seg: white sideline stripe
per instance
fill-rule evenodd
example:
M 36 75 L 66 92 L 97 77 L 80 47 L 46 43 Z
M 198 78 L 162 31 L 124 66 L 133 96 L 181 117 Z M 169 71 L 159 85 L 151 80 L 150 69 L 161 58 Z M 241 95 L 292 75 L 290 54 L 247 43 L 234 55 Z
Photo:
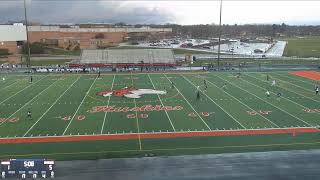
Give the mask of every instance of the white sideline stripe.
M 174 126 L 168 113 L 166 109 L 165 112 L 170 123 L 174 131 L 176 131 L 175 127 Z M 148 75 L 148 76 L 151 82 L 154 89 L 155 89 L 154 83 L 153 82 L 149 74 Z M 159 94 L 157 94 L 158 97 L 162 106 L 164 106 L 164 105 L 161 99 Z
M 104 116 L 104 119 L 101 130 L 101 134 L 103 134 L 103 132 L 104 128 L 107 115 L 108 112 L 106 112 Z M 112 91 L 113 89 L 114 84 L 115 76 L 114 74 L 111 88 Z M 109 106 L 111 97 L 110 95 L 108 98 L 107 106 Z
M 139 134 L 138 133 L 138 137 L 140 152 L 142 149 L 142 142 L 141 144 L 140 130 L 139 123 L 138 114 L 136 110 L 135 115 L 136 113 L 136 118 L 137 130 Z M 132 86 L 134 86 L 133 81 L 132 71 L 130 75 L 131 75 L 131 80 Z M 136 109 L 137 105 L 136 107 L 136 101 L 137 100 L 133 99 L 135 107 Z
M 284 89 L 285 89 L 285 90 L 301 96 L 305 97 L 305 98 L 313 100 L 314 99 L 305 96 L 301 94 L 295 92 L 287 89 L 288 88 L 278 87 Z M 303 105 L 296 102 L 285 97 L 282 98 L 284 98 L 295 104 L 297 104 L 297 105 L 307 109 L 309 109 L 309 108 Z M 253 76 L 247 75 L 248 76 L 249 76 L 260 81 L 265 82 L 267 82 L 262 80 L 261 80 Z M 262 89 L 265 89 L 260 86 L 259 87 Z M 271 93 L 275 94 L 276 95 L 275 93 L 271 91 Z M 316 101 L 318 102 L 320 102 L 320 101 Z M 318 113 L 320 112 L 315 112 Z M 314 100 L 315 101 L 317 100 Z
M 77 109 L 72 118 L 65 129 L 63 133 L 63 136 L 65 134 L 72 122 L 80 108 L 86 98 L 95 82 L 96 82 L 97 78 L 97 76 L 86 93 Z
M 216 87 L 222 91 L 223 92 L 227 94 L 231 97 L 233 98 L 242 104 L 246 107 L 250 109 L 251 110 L 256 112 L 256 111 L 246 104 L 242 102 L 238 99 L 227 92 L 222 90 L 221 90 L 222 89 L 210 81 L 208 80 L 207 80 L 208 82 Z M 258 115 L 265 119 L 269 122 L 277 127 L 279 127 L 279 128 L 281 127 L 267 118 L 263 116 L 259 113 L 258 114 Z
M 210 127 L 198 113 L 190 103 L 185 97 L 179 90 L 176 86 L 174 86 L 175 88 L 178 92 L 184 99 L 193 110 L 198 116 L 209 130 L 211 131 L 211 128 Z M 164 74 L 164 75 L 170 83 L 172 83 L 170 79 L 165 75 L 167 74 Z
M 248 91 L 243 89 L 245 91 L 251 94 L 265 102 L 280 110 L 293 117 L 303 122 L 308 125 L 308 126 L 313 127 L 312 125 L 306 122 L 298 117 L 297 117 L 294 115 L 293 115 L 290 113 L 284 110 L 279 107 L 276 106 L 269 102 L 264 100 L 256 95 Z M 257 87 L 262 88 L 248 81 L 243 79 L 242 77 L 241 80 L 246 82 Z M 242 88 L 234 84 L 236 86 L 240 88 L 241 90 Z M 218 78 L 222 79 L 221 77 Z M 226 81 L 228 81 L 230 83 L 227 79 Z M 233 84 L 232 82 L 231 84 Z
M 4 102 L 18 94 L 31 86 L 39 82 L 43 79 L 49 75 L 45 76 L 40 79 L 34 83 L 31 84 L 27 86 L 21 90 L 9 97 L 1 102 L 0 103 L 1 104 L 5 103 Z
M 49 86 L 43 90 L 35 96 L 30 100 L 27 102 L 21 107 L 16 111 L 8 117 L 4 120 L 6 121 L 1 122 L 0 125 L 0 126 L 6 122 L 7 122 L 8 118 L 9 119 L 18 112 L 26 106 L 35 99 L 48 89 L 54 84 L 58 81 L 56 81 Z
M 281 88 L 286 89 L 286 90 L 299 95 L 304 97 L 308 99 L 312 99 L 310 100 L 320 103 L 320 101 L 313 99 L 297 92 L 289 90 L 288 88 L 280 87 Z M 278 78 L 273 78 L 283 82 L 288 83 L 294 85 L 292 86 L 300 87 L 300 88 L 305 90 L 308 91 L 315 93 L 315 92 L 308 89 L 306 89 L 300 86 L 296 85 L 292 83 Z M 261 81 L 265 82 L 266 81 L 260 80 Z M 252 77 L 254 76 L 249 76 Z M 256 79 L 258 79 L 257 77 Z
M 242 127 L 245 129 L 247 128 L 243 125 L 235 118 L 228 112 L 218 104 L 210 97 L 205 93 L 202 92 L 204 91 L 199 90 L 208 98 L 216 105 L 224 112 L 229 116 Z M 196 87 L 190 80 L 185 77 L 186 76 L 181 75 L 182 77 L 195 87 Z
M 23 136 L 24 138 L 33 128 L 50 110 L 60 99 L 75 83 L 79 80 L 81 76 L 79 76 L 77 80 L 76 78 L 76 81 L 67 88 L 56 100 L 47 110 L 48 111 L 45 111 L 39 119 L 31 126 Z
M 221 130 L 203 131 L 185 131 L 179 132 L 181 131 L 173 132 L 151 132 L 143 133 L 145 132 L 139 133 L 129 133 L 121 134 L 117 133 L 111 134 L 98 134 L 94 135 L 90 134 L 86 135 L 85 134 L 79 135 L 70 135 L 52 136 L 54 135 L 48 136 L 38 136 L 20 137 L 6 137 L 0 138 L 0 140 L 13 139 L 31 139 L 44 138 L 69 137 L 79 137 L 98 136 L 110 136 L 129 135 L 133 134 L 134 135 L 138 134 L 142 135 L 147 134 L 174 134 L 189 133 L 187 132 L 193 133 L 197 133 L 216 132 L 225 132 L 242 131 L 246 131 L 250 130 L 251 131 L 270 130 L 281 130 L 300 129 L 315 129 L 315 127 L 288 127 L 286 128 L 282 127 L 280 128 L 268 128 L 250 129 L 239 129 L 225 130 Z

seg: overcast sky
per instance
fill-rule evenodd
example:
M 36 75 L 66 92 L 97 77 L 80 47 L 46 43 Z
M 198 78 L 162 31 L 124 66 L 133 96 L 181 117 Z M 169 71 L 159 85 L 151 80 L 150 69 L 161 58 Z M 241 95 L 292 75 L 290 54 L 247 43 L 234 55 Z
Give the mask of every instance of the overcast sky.
M 214 0 L 212 1 L 174 1 L 170 0 L 162 1 L 132 1 L 111 1 L 89 0 L 27 0 L 28 14 L 31 21 L 50 24 L 55 23 L 70 23 L 103 22 L 108 23 L 123 22 L 131 24 L 155 23 L 158 24 L 172 23 L 183 24 L 209 24 L 214 23 L 218 24 L 219 16 L 219 1 Z M 288 1 L 279 1 L 275 0 L 265 1 L 252 0 L 248 1 L 233 0 L 223 0 L 222 23 L 227 24 L 245 24 L 250 23 L 261 24 L 282 23 L 304 25 L 302 24 L 315 25 L 320 25 L 320 1 Z M 23 0 L 0 0 L 0 22 L 14 21 L 23 19 Z

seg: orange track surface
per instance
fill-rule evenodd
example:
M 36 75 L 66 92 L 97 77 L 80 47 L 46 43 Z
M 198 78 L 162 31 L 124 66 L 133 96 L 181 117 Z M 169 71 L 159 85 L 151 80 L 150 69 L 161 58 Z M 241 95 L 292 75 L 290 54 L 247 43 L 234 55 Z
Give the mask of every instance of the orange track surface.
M 137 139 L 141 138 L 142 139 L 176 138 L 189 137 L 198 137 L 221 136 L 230 136 L 249 135 L 253 135 L 276 134 L 291 134 L 295 136 L 300 133 L 310 133 L 319 132 L 320 130 L 316 128 L 283 128 L 279 129 L 268 129 L 246 130 L 229 130 L 217 131 L 181 132 L 173 132 L 151 133 L 129 134 L 121 134 L 99 135 L 88 135 L 62 136 L 36 137 L 14 138 L 0 138 L 0 144 L 7 144 L 30 143 L 34 143 L 55 142 L 73 142 L 86 141 L 109 140 L 118 140 Z
M 289 72 L 289 74 L 292 74 L 303 77 L 310 79 L 319 81 L 320 79 L 320 72 L 310 71 L 298 71 L 294 72 Z

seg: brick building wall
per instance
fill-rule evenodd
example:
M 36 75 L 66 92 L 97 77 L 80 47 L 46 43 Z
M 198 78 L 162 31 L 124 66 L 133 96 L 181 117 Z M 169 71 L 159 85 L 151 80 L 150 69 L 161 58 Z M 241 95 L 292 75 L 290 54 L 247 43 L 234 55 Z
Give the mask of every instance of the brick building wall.
M 19 52 L 20 51 L 22 47 L 18 47 L 17 44 L 17 42 L 15 41 L 7 41 L 5 42 L 1 42 L 0 45 L 0 49 L 8 49 L 9 53 L 10 53 L 14 54 Z
M 96 39 L 96 36 L 99 35 L 103 34 L 103 41 L 106 43 L 117 44 L 123 41 L 128 35 L 126 32 L 58 32 L 40 31 L 37 31 L 33 32 L 29 32 L 29 40 L 31 43 L 36 42 L 43 42 L 44 39 L 58 39 L 60 48 L 63 43 L 60 41 L 68 42 L 66 41 L 73 40 L 78 40 L 80 43 L 80 48 L 94 48 L 90 43 L 92 39 Z
M 28 31 L 29 39 L 30 43 L 39 42 L 43 42 L 50 46 L 55 47 L 68 48 L 72 49 L 76 45 L 82 49 L 89 48 L 98 48 L 102 47 L 113 46 L 128 39 L 131 35 L 137 39 L 141 39 L 141 40 L 162 38 L 171 33 L 173 29 L 169 28 L 160 28 L 142 27 L 138 28 L 132 27 L 114 27 L 111 25 L 102 24 L 96 25 L 91 25 L 89 24 L 82 27 L 78 26 L 68 26 L 64 27 L 60 26 L 28 26 Z M 22 47 L 17 46 L 17 42 L 24 42 L 27 40 L 26 35 L 26 27 L 22 25 L 0 25 L 0 49 L 8 49 L 10 53 L 16 54 L 20 52 Z

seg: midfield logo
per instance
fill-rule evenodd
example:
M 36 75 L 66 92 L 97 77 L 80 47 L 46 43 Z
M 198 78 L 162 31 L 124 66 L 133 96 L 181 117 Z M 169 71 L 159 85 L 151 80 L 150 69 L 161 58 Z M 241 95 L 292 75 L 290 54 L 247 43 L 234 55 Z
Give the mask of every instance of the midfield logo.
M 166 91 L 157 90 L 153 89 L 138 89 L 134 87 L 125 87 L 125 88 L 113 90 L 109 90 L 97 92 L 96 95 L 106 97 L 114 96 L 119 97 L 136 98 L 141 98 L 142 95 L 149 94 L 166 94 Z

